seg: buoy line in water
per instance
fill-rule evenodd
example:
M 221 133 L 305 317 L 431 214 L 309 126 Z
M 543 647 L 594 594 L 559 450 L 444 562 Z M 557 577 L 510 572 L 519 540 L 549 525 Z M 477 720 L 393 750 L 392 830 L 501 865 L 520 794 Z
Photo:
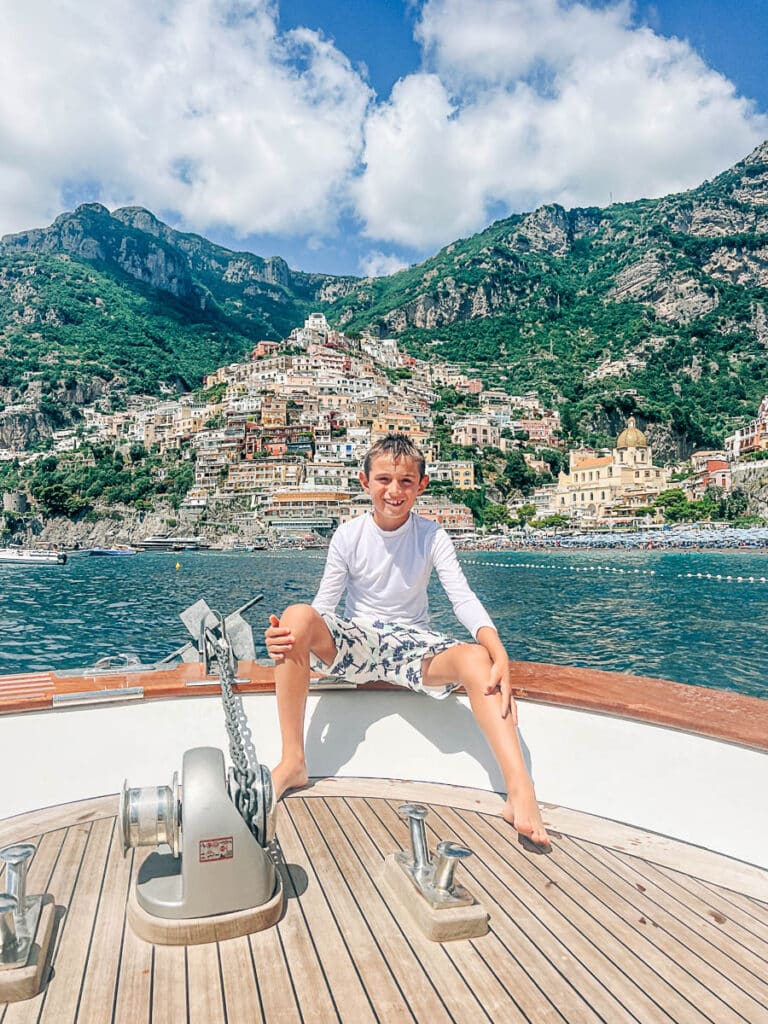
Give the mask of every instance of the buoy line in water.
M 563 565 L 555 563 L 525 563 L 495 562 L 475 560 L 461 560 L 462 565 L 483 567 L 513 569 L 552 570 L 562 572 L 587 573 L 601 573 L 621 575 L 636 575 L 666 578 L 708 580 L 716 582 L 727 582 L 757 584 L 768 583 L 768 577 L 745 576 L 708 573 L 680 573 L 667 577 L 652 569 L 625 568 L 604 565 L 590 566 Z M 310 554 L 303 557 L 309 561 L 325 561 L 325 555 Z M 285 549 L 261 553 L 267 556 L 285 554 Z
M 659 576 L 656 570 L 648 569 L 631 569 L 605 565 L 589 566 L 561 565 L 554 563 L 526 563 L 490 562 L 475 560 L 465 560 L 460 564 L 473 566 L 514 569 L 552 570 L 563 572 L 588 573 L 603 573 L 629 575 Z M 717 582 L 728 582 L 758 584 L 768 582 L 768 578 L 764 576 L 759 577 L 753 576 L 700 573 L 678 573 L 666 578 L 711 580 Z M 663 572 L 659 578 L 665 578 Z
M 764 583 L 768 582 L 768 578 L 763 576 L 759 577 L 749 576 L 737 576 L 720 574 L 704 573 L 678 573 L 676 578 L 697 579 L 703 579 L 726 582 L 749 583 Z
M 473 560 L 464 560 L 461 564 L 485 567 L 516 568 L 580 572 L 602 572 L 619 574 L 656 576 L 656 570 L 629 569 L 607 566 L 580 566 L 551 564 L 529 563 L 502 563 Z

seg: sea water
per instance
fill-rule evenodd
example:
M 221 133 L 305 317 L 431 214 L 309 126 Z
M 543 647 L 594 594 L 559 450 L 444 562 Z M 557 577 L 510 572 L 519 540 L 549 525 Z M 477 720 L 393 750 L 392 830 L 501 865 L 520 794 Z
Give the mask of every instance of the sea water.
M 468 580 L 489 609 L 512 659 L 556 663 L 650 676 L 768 698 L 768 554 L 753 551 L 703 552 L 636 551 L 630 552 L 553 550 L 545 552 L 466 552 L 459 556 Z M 83 667 L 106 655 L 129 653 L 148 663 L 166 655 L 189 639 L 178 613 L 201 597 L 220 612 L 229 613 L 260 592 L 265 598 L 245 615 L 254 628 L 258 656 L 267 657 L 262 638 L 268 615 L 291 603 L 311 601 L 323 570 L 323 551 L 295 551 L 146 553 L 120 558 L 75 556 L 64 567 L 0 565 L 0 673 Z M 465 637 L 436 579 L 430 593 L 434 627 Z

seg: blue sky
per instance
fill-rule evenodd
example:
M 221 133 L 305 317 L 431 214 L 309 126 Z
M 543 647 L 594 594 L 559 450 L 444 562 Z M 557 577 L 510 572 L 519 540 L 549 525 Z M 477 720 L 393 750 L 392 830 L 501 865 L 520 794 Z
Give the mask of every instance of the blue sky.
M 6 9 L 0 45 L 0 218 L 0 234 L 42 225 L 80 201 L 146 206 L 179 229 L 196 231 L 227 246 L 282 257 L 299 269 L 336 273 L 385 273 L 423 258 L 454 239 L 481 229 L 494 218 L 546 204 L 599 205 L 690 188 L 734 163 L 768 136 L 768 2 L 762 0 L 388 0 L 113 0 L 107 6 L 94 0 L 28 0 Z

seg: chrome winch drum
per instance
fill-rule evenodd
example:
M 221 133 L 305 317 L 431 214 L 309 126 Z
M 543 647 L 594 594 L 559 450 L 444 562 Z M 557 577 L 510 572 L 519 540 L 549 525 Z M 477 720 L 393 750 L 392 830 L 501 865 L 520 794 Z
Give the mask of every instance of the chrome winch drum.
M 173 774 L 172 786 L 129 788 L 126 779 L 121 793 L 118 817 L 119 835 L 124 855 L 132 848 L 165 845 L 169 846 L 174 857 L 179 856 L 179 847 L 181 808 L 180 789 L 177 772 Z

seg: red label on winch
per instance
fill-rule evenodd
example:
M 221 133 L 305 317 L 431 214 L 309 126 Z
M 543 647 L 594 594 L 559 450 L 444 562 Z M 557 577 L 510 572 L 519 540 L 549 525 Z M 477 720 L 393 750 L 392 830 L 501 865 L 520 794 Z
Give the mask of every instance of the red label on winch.
M 218 861 L 233 858 L 233 836 L 200 840 L 199 845 L 199 859 L 200 863 L 204 863 Z

